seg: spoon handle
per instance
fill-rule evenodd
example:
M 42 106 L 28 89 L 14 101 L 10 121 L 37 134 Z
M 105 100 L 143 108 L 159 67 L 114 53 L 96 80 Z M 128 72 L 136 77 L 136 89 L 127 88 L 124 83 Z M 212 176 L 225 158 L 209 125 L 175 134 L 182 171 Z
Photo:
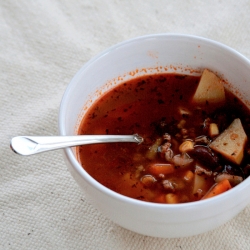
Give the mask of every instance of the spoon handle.
M 143 138 L 136 134 L 132 135 L 89 135 L 67 136 L 20 136 L 12 138 L 10 144 L 11 149 L 16 153 L 22 155 L 32 155 L 37 153 L 69 147 L 77 146 L 82 145 L 102 143 L 127 142 L 133 142 L 139 144 L 143 142 Z

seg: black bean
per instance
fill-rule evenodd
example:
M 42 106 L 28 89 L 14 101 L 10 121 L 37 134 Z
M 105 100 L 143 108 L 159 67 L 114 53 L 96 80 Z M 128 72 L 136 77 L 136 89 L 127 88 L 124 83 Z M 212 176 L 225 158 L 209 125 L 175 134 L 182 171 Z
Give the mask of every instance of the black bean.
M 189 151 L 188 153 L 192 159 L 199 161 L 200 163 L 209 169 L 213 170 L 217 168 L 219 165 L 218 161 L 220 160 L 218 158 L 208 147 L 199 145 L 200 146 L 195 146 L 193 150 Z

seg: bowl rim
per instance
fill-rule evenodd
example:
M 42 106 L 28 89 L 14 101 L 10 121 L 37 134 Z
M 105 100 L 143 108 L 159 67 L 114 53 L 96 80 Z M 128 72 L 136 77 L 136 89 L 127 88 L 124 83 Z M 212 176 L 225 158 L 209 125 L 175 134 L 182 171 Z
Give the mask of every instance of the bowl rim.
M 233 195 L 235 195 L 250 186 L 250 177 L 249 177 L 235 187 L 230 190 L 211 199 L 202 200 L 195 202 L 190 202 L 178 204 L 164 204 L 156 203 L 134 199 L 120 194 L 116 192 L 111 190 L 98 182 L 82 168 L 81 164 L 79 163 L 74 155 L 73 151 L 69 148 L 63 149 L 65 155 L 73 167 L 81 177 L 85 179 L 91 186 L 113 199 L 138 206 L 141 206 L 149 208 L 161 208 L 174 210 L 179 209 L 185 208 L 189 209 L 196 207 L 205 207 L 210 204 L 215 203 L 222 203 L 227 200 Z M 149 39 L 190 39 L 203 42 L 220 48 L 234 54 L 250 66 L 250 60 L 234 49 L 228 46 L 216 41 L 207 38 L 194 35 L 174 33 L 161 33 L 159 34 L 153 34 L 135 37 L 116 44 L 106 49 L 95 56 L 84 64 L 78 71 L 67 86 L 62 98 L 60 105 L 58 122 L 59 130 L 59 135 L 66 135 L 65 120 L 66 101 L 70 96 L 71 89 L 74 88 L 77 83 L 77 80 L 86 69 L 94 63 L 100 58 L 105 56 L 118 48 L 122 47 L 131 43 L 138 42 Z

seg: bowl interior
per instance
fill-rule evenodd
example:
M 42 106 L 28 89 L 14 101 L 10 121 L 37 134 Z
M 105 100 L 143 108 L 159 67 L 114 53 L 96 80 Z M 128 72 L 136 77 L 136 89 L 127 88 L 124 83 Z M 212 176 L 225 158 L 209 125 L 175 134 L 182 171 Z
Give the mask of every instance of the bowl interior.
M 66 90 L 61 103 L 59 119 L 59 130 L 61 135 L 71 135 L 76 134 L 81 120 L 87 109 L 101 94 L 126 80 L 142 75 L 162 72 L 166 73 L 171 72 L 194 75 L 200 74 L 204 68 L 208 68 L 216 73 L 228 82 L 227 87 L 246 103 L 250 109 L 250 61 L 234 50 L 222 44 L 203 38 L 193 36 L 172 34 L 162 34 L 141 37 L 126 41 L 116 45 L 108 49 L 91 60 L 81 68 L 72 80 Z M 75 150 L 66 150 L 67 154 L 81 175 L 85 172 L 75 158 Z

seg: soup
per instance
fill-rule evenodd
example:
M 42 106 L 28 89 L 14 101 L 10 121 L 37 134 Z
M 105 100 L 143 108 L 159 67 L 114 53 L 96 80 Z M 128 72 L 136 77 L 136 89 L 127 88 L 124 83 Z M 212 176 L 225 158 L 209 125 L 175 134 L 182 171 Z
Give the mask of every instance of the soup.
M 144 138 L 144 142 L 139 145 L 131 143 L 119 143 L 88 145 L 78 147 L 77 152 L 79 160 L 83 168 L 97 181 L 108 188 L 123 195 L 144 201 L 162 203 L 179 203 L 196 201 L 217 195 L 237 185 L 250 175 L 250 148 L 248 140 L 250 133 L 250 111 L 239 99 L 226 89 L 211 89 L 212 96 L 202 99 L 204 90 L 201 86 L 205 80 L 204 72 L 202 77 L 176 74 L 161 74 L 147 75 L 136 78 L 117 86 L 106 93 L 93 104 L 83 118 L 77 134 L 126 134 L 131 135 L 137 133 Z M 212 74 L 218 81 L 218 85 L 224 81 Z M 232 142 L 227 142 L 228 135 Z M 231 147 L 234 151 L 231 154 Z

